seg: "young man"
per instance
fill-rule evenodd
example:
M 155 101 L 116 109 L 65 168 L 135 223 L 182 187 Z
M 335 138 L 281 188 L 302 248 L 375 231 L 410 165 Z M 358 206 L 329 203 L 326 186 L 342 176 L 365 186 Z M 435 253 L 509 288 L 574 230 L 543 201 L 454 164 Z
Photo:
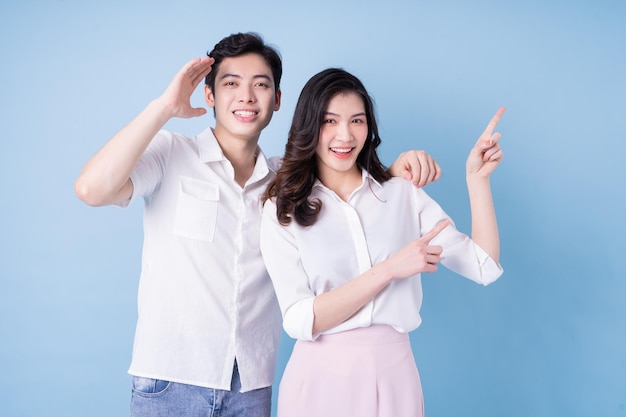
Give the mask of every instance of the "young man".
M 80 199 L 92 206 L 114 204 L 125 207 L 138 197 L 144 197 L 144 241 L 138 305 L 138 318 L 130 373 L 133 377 L 132 416 L 206 416 L 219 411 L 221 416 L 270 416 L 271 392 L 281 331 L 281 316 L 272 286 L 259 251 L 260 199 L 273 175 L 276 161 L 267 161 L 257 144 L 260 135 L 280 106 L 281 56 L 254 33 L 237 33 L 222 39 L 205 58 L 192 60 L 179 71 L 161 96 L 154 100 L 132 121 L 112 138 L 87 162 L 74 186 Z M 204 115 L 207 109 L 191 107 L 190 96 L 204 78 L 206 104 L 214 109 L 215 125 L 196 136 L 185 136 L 160 129 L 172 117 L 190 118 Z M 422 152 L 410 151 L 393 164 L 397 175 L 412 176 L 420 186 L 438 178 L 441 171 L 431 158 Z

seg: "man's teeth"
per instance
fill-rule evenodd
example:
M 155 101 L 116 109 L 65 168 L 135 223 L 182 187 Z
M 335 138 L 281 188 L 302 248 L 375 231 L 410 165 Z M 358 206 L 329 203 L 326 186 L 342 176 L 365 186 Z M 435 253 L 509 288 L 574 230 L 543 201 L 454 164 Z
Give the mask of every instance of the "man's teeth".
M 255 112 L 251 111 L 236 111 L 235 114 L 239 116 L 246 117 L 252 116 L 256 114 Z
M 330 148 L 331 150 L 332 151 L 336 153 L 349 153 L 351 150 L 351 148 Z

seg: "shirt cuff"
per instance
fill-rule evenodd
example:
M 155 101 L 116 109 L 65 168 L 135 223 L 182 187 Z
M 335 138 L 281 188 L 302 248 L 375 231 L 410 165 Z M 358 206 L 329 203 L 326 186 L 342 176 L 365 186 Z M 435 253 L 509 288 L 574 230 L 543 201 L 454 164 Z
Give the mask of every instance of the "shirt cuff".
M 487 252 L 483 250 L 480 246 L 474 245 L 480 268 L 481 278 L 480 283 L 486 286 L 496 281 L 503 273 L 503 269 L 500 264 L 496 262 L 491 258 Z
M 136 196 L 138 195 L 135 184 L 136 184 L 136 181 L 133 181 L 133 174 L 135 173 L 131 173 L 130 179 L 133 186 L 132 189 L 132 193 L 129 199 L 126 200 L 121 202 L 115 203 L 114 205 L 121 208 L 125 208 L 129 207 L 132 202 L 134 201 Z
M 313 305 L 315 297 L 308 297 L 300 300 L 288 308 L 285 312 L 283 319 L 283 326 L 286 333 L 292 338 L 300 340 L 313 341 L 314 339 L 312 333 L 313 322 L 314 318 Z

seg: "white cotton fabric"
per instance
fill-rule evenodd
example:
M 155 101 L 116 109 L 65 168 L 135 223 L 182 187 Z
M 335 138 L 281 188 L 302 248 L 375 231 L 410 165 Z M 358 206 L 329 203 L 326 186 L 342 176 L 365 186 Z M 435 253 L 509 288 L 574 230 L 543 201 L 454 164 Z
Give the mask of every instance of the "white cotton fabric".
M 262 205 L 260 199 L 273 173 L 260 149 L 254 172 L 243 188 L 234 181 L 234 169 L 223 154 L 210 128 L 197 136 L 186 136 L 162 130 L 153 140 L 137 165 L 131 177 L 134 190 L 131 200 L 120 205 L 125 206 L 140 196 L 145 199 L 143 256 L 138 298 L 138 318 L 130 374 L 229 391 L 235 358 L 238 364 L 243 392 L 269 386 L 273 383 L 281 328 L 281 318 L 273 289 L 259 250 L 259 234 Z
M 283 326 L 288 335 L 298 340 L 314 340 L 318 335 L 312 335 L 313 313 L 313 301 L 315 296 L 344 284 L 395 253 L 410 241 L 417 239 L 430 230 L 441 220 L 449 218 L 439 205 L 422 190 L 403 178 L 394 178 L 381 184 L 375 181 L 367 172 L 363 171 L 363 182 L 345 202 L 318 180 L 309 198 L 320 200 L 323 205 L 318 220 L 313 226 L 303 227 L 293 221 L 287 226 L 280 225 L 277 220 L 275 202 L 267 201 L 264 207 L 261 231 L 261 250 L 275 289 L 283 317 Z M 421 324 L 420 309 L 422 302 L 421 276 L 419 274 L 407 279 L 395 281 L 390 284 L 348 320 L 321 334 L 330 334 L 373 325 L 388 325 L 403 333 L 411 332 Z M 488 254 L 452 224 L 444 229 L 430 244 L 443 246 L 441 265 L 482 285 L 492 284 L 502 273 L 502 269 Z

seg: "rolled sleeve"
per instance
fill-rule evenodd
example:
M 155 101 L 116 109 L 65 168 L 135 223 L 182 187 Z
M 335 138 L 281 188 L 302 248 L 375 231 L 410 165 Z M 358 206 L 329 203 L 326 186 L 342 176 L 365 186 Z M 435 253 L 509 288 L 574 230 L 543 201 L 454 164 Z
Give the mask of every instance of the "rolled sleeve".
M 312 314 L 315 297 L 308 297 L 300 300 L 286 309 L 283 315 L 283 327 L 286 333 L 291 337 L 295 339 L 311 341 L 314 340 L 312 333 L 314 314 Z
M 441 262 L 446 268 L 463 276 L 475 282 L 486 286 L 497 280 L 503 274 L 503 269 L 481 248 L 465 234 L 459 231 L 451 224 L 438 235 L 431 243 L 435 245 L 440 245 L 444 248 L 441 257 Z
M 148 196 L 154 192 L 163 177 L 172 147 L 172 144 L 174 139 L 172 133 L 165 130 L 160 130 L 156 135 L 138 161 L 130 176 L 130 179 L 133 185 L 133 190 L 130 198 L 123 202 L 118 203 L 117 206 L 125 208 L 131 205 L 137 198 Z
M 415 189 L 414 194 L 415 198 L 419 201 L 418 206 L 422 208 L 420 213 L 421 221 L 421 234 L 424 235 L 440 221 L 448 218 L 452 223 L 431 240 L 431 245 L 440 245 L 443 249 L 441 256 L 441 264 L 450 270 L 475 282 L 486 286 L 497 280 L 503 273 L 501 266 L 496 262 L 466 234 L 458 230 L 454 223 L 438 204 L 421 189 Z
M 503 268 L 490 257 L 481 247 L 474 243 L 474 247 L 476 255 L 477 256 L 481 274 L 478 282 L 486 286 L 496 281 L 503 273 Z

